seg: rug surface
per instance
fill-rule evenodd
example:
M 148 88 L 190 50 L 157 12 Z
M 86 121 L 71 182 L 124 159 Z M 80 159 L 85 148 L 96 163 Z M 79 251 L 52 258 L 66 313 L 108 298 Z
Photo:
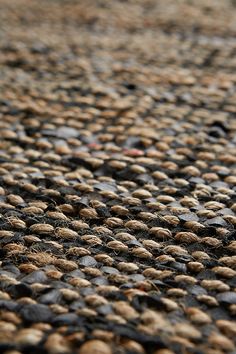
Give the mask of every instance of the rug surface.
M 236 2 L 232 0 L 130 0 L 126 1 L 86 0 L 0 0 L 0 354 L 236 354 L 236 119 Z

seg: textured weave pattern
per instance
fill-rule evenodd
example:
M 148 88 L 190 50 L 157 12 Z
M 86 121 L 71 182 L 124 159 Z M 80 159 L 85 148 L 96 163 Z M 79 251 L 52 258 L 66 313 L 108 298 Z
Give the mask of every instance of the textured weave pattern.
M 0 285 L 0 354 L 214 354 L 235 353 L 236 321 L 236 88 L 236 2 L 228 0 L 132 0 L 124 1 L 88 0 L 84 1 L 62 0 L 0 0 Z

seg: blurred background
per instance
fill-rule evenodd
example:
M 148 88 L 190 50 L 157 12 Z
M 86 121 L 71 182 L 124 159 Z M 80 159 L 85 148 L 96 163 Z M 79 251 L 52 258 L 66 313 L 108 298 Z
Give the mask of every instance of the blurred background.
M 5 97 L 13 99 L 20 91 L 22 100 L 42 99 L 47 101 L 57 94 L 69 101 L 76 92 L 83 96 L 92 91 L 102 91 L 103 96 L 109 92 L 120 97 L 130 95 L 136 90 L 136 97 L 147 95 L 159 102 L 182 104 L 186 103 L 192 107 L 215 109 L 223 109 L 228 112 L 236 112 L 234 87 L 236 80 L 236 37 L 236 5 L 234 0 L 132 0 L 124 1 L 88 0 L 84 1 L 66 0 L 0 0 L 0 63 L 1 67 L 0 84 Z M 27 91 L 30 97 L 23 97 Z M 131 102 L 136 100 L 131 97 Z

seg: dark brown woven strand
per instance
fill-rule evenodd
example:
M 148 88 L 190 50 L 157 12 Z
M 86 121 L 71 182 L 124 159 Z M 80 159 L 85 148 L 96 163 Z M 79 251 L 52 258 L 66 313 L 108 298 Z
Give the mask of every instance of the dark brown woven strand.
M 46 0 L 0 0 L 0 260 L 0 354 L 214 354 L 235 353 L 236 321 L 236 116 L 236 3 L 232 0 L 157 0 L 100 1 Z

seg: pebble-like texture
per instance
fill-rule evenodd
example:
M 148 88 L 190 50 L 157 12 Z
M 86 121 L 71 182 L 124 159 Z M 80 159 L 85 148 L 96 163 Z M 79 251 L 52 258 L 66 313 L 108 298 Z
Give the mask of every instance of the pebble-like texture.
M 228 0 L 130 0 L 126 1 L 88 0 L 0 0 L 0 306 L 0 354 L 214 354 L 235 353 L 236 321 L 236 43 L 236 2 Z

